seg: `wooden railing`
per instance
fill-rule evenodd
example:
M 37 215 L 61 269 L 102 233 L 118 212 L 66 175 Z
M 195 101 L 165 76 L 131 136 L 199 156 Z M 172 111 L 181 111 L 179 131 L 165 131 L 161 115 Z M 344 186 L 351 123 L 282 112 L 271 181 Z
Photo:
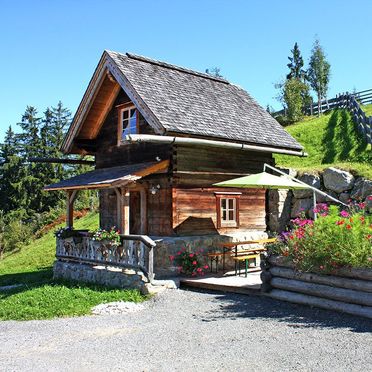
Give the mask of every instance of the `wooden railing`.
M 56 256 L 58 260 L 67 261 L 73 261 L 86 264 L 138 269 L 146 275 L 150 282 L 154 279 L 154 272 L 153 267 L 155 242 L 147 236 L 141 235 L 121 235 L 121 245 L 116 245 L 112 244 L 108 241 L 99 241 L 93 240 L 86 232 L 82 232 L 77 236 L 66 238 L 57 238 Z
M 347 109 L 351 114 L 355 123 L 356 123 L 359 134 L 365 139 L 368 144 L 372 144 L 372 116 L 367 116 L 361 107 L 355 96 L 356 95 L 345 93 L 347 94 L 342 94 L 338 96 L 337 107 Z

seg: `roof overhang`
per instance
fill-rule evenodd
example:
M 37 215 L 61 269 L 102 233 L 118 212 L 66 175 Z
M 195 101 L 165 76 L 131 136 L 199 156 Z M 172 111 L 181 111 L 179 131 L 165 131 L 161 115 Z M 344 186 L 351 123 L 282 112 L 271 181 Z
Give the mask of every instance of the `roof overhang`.
M 101 189 L 119 187 L 125 186 L 151 174 L 162 172 L 167 170 L 169 166 L 169 160 L 165 160 L 158 162 L 151 162 L 106 168 L 98 169 L 82 174 L 76 176 L 69 179 L 63 180 L 57 183 L 49 185 L 44 188 L 45 191 L 68 190 L 91 189 Z
M 80 153 L 73 146 L 74 139 L 78 137 L 86 121 L 90 119 L 89 115 L 100 90 L 105 84 L 109 86 L 111 81 L 111 92 L 107 92 L 107 100 L 101 112 L 96 116 L 95 130 L 81 139 L 92 139 L 96 136 L 113 104 L 115 99 L 121 88 L 122 88 L 147 122 L 154 129 L 155 133 L 162 134 L 166 131 L 157 118 L 147 106 L 141 97 L 134 89 L 129 81 L 118 67 L 112 57 L 105 51 L 102 55 L 100 60 L 91 79 L 62 144 L 61 149 L 63 153 Z

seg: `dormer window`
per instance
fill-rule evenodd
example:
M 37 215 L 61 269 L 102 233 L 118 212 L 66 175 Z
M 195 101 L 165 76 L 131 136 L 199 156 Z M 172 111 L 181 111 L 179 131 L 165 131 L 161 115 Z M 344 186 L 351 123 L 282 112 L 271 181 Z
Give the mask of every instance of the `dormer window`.
M 118 106 L 118 139 L 120 143 L 126 136 L 130 134 L 134 134 L 138 133 L 138 127 L 139 123 L 138 116 L 138 111 L 132 103 L 128 103 L 130 104 L 126 104 Z

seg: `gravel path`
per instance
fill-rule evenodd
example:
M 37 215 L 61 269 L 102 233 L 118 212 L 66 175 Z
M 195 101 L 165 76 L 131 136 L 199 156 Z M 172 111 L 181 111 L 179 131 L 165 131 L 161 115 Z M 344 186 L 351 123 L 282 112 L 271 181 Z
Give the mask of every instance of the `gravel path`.
M 351 371 L 372 371 L 372 322 L 366 319 L 279 302 L 268 298 L 230 294 L 207 293 L 177 290 L 170 290 L 147 302 L 143 311 L 122 315 L 98 316 L 40 321 L 19 322 L 9 321 L 0 323 L 0 371 L 111 371 L 115 370 L 134 371 Z

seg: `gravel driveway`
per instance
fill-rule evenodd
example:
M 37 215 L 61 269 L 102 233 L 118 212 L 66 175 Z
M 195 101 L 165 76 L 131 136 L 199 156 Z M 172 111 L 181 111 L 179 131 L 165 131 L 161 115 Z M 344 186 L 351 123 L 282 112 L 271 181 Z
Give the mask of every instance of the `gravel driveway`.
M 116 370 L 137 371 L 319 371 L 372 371 L 372 322 L 366 319 L 279 302 L 268 298 L 232 294 L 208 293 L 178 290 L 170 290 L 148 302 L 143 311 L 124 315 L 98 316 L 40 321 L 18 322 L 0 322 L 0 371 L 67 371 L 112 371 Z

